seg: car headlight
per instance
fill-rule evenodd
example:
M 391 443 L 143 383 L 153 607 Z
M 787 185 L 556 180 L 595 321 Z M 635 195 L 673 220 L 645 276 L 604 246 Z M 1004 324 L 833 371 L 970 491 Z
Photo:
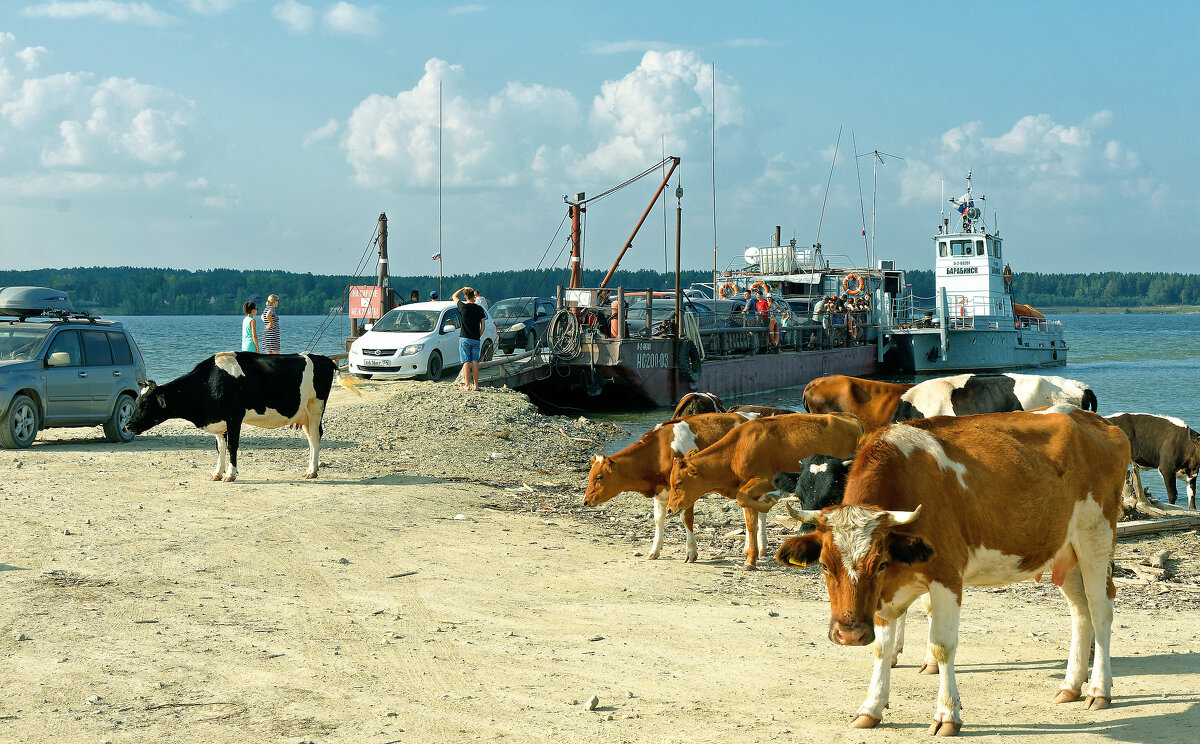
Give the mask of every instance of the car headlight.
M 523 330 L 526 326 L 524 322 L 519 322 L 514 324 L 507 329 L 506 330 L 510 332 L 519 331 Z
M 423 350 L 425 344 L 414 344 L 403 348 L 401 352 L 401 356 L 406 356 L 410 355 L 415 354 Z

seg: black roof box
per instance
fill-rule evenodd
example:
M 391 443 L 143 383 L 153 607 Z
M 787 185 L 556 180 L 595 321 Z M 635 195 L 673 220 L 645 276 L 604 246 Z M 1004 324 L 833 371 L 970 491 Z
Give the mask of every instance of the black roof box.
M 73 312 L 73 306 L 67 294 L 61 291 L 43 287 L 18 286 L 12 287 L 0 288 L 0 316 L 13 316 L 21 318 L 39 315 L 48 310 L 58 312 Z

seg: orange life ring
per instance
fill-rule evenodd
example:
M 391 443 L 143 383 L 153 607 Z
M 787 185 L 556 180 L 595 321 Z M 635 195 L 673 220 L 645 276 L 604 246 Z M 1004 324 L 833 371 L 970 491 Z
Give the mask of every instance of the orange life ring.
M 720 298 L 725 299 L 731 299 L 737 295 L 738 289 L 736 285 L 732 282 L 726 282 L 720 286 L 719 293 Z
M 780 339 L 780 330 L 778 322 L 773 317 L 769 320 L 768 329 L 768 338 L 772 346 L 778 346 Z
M 849 273 L 843 280 L 842 286 L 844 291 L 849 295 L 855 296 L 861 293 L 864 287 L 864 282 L 862 277 L 857 273 Z M 850 287 L 853 279 L 853 288 Z
M 751 291 L 761 291 L 765 295 L 769 293 L 769 288 L 764 281 L 758 281 L 751 285 Z

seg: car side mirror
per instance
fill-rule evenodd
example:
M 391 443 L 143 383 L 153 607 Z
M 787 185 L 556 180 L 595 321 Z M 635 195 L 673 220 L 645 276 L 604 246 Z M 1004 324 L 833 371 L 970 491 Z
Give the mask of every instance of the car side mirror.
M 48 359 L 48 367 L 69 366 L 71 362 L 69 353 L 60 351 L 51 354 Z
M 451 323 L 445 323 L 442 328 L 442 334 L 450 333 L 456 330 L 456 327 Z

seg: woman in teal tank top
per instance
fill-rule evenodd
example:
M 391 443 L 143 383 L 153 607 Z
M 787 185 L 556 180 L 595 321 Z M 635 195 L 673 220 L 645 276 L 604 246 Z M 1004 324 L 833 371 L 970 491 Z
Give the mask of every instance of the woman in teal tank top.
M 257 308 L 254 302 L 248 301 L 244 303 L 243 308 L 245 315 L 243 322 L 242 344 L 241 351 L 259 352 L 256 312 Z

